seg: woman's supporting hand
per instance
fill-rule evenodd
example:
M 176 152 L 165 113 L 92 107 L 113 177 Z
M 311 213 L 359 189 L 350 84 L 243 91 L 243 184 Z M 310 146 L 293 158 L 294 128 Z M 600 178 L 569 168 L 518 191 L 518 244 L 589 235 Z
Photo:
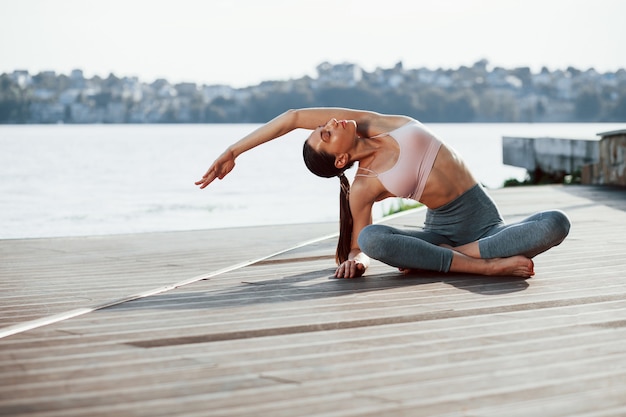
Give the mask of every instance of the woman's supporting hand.
M 362 276 L 366 269 L 366 266 L 362 262 L 355 260 L 345 260 L 337 269 L 335 273 L 335 278 L 356 278 Z
M 231 172 L 235 165 L 235 156 L 233 151 L 229 148 L 217 158 L 199 181 L 194 184 L 200 186 L 200 190 L 206 187 L 217 178 L 221 180 L 229 173 Z

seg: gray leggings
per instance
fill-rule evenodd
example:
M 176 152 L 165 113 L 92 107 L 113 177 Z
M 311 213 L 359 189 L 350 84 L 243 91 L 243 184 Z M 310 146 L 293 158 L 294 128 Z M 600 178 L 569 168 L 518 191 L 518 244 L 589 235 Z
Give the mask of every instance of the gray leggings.
M 403 230 L 385 225 L 370 225 L 363 229 L 358 238 L 359 247 L 368 256 L 395 267 L 448 272 L 453 258 L 453 250 L 438 245 L 445 244 L 455 247 L 478 240 L 481 258 L 496 258 L 522 255 L 531 258 L 561 243 L 569 233 L 570 221 L 564 213 L 558 210 L 545 211 L 533 215 L 519 222 L 506 225 L 492 199 L 488 196 L 480 185 L 476 185 L 451 202 L 436 209 L 428 209 L 423 230 Z

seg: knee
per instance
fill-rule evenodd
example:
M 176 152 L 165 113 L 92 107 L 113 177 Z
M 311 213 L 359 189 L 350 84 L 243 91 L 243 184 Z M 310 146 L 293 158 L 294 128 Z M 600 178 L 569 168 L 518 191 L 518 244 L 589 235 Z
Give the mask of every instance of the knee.
M 387 246 L 384 243 L 384 237 L 389 233 L 388 226 L 380 225 L 368 225 L 360 231 L 357 242 L 361 251 L 370 257 L 377 259 L 384 255 L 380 252 Z
M 559 210 L 554 210 L 549 212 L 553 230 L 554 236 L 558 243 L 562 242 L 566 238 L 570 231 L 571 223 L 567 215 L 563 212 Z

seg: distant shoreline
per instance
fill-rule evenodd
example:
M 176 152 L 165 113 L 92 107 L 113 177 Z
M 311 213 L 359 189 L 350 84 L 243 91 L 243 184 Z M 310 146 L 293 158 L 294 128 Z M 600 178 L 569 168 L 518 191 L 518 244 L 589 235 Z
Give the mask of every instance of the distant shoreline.
M 262 123 L 291 108 L 314 107 L 342 107 L 361 108 L 386 113 L 411 115 L 426 123 L 609 123 L 626 121 L 626 69 L 601 74 L 592 68 L 584 71 L 569 67 L 565 70 L 551 71 L 545 68 L 535 74 L 527 67 L 507 69 L 498 67 L 492 68 L 485 59 L 471 65 L 452 70 L 419 68 L 413 69 L 404 68 L 400 62 L 392 68 L 368 72 L 352 63 L 332 64 L 325 62 L 317 66 L 317 76 L 281 81 L 267 81 L 254 86 L 235 88 L 225 85 L 199 85 L 193 82 L 171 83 L 162 78 L 146 84 L 136 77 L 121 77 L 111 74 L 106 78 L 95 76 L 87 79 L 79 68 L 68 75 L 47 71 L 31 75 L 26 69 L 0 74 L 0 124 L 67 124 L 238 123 Z

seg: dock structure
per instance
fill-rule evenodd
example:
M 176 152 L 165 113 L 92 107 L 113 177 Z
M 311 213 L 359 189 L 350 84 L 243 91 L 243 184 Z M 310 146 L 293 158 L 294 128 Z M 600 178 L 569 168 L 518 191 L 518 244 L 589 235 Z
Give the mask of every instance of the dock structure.
M 526 169 L 531 176 L 537 179 L 543 175 L 548 175 L 554 178 L 562 178 L 577 171 L 581 171 L 585 165 L 597 162 L 599 158 L 598 140 L 570 139 L 542 137 L 535 138 L 521 137 L 505 137 L 503 139 L 503 164 Z
M 567 139 L 543 137 L 536 138 L 520 137 L 502 137 L 502 155 L 504 164 L 526 169 L 532 180 L 539 181 L 543 176 L 547 176 L 555 182 L 561 182 L 566 175 L 573 175 L 580 176 L 582 184 L 626 186 L 626 129 L 598 133 L 600 140 L 590 139 Z
M 589 184 L 608 184 L 626 186 L 626 129 L 604 132 L 598 134 L 601 138 L 598 145 L 598 158 L 595 163 L 584 165 L 582 172 L 583 182 Z
M 606 186 L 553 186 L 509 187 L 490 191 L 508 222 L 553 207 L 565 211 L 573 222 L 570 235 L 562 244 L 535 258 L 536 275 L 531 280 L 422 272 L 407 276 L 375 261 L 362 279 L 333 279 L 336 223 L 112 236 L 0 241 L 0 416 L 273 416 L 624 416 L 626 407 L 626 192 Z M 399 227 L 417 227 L 423 223 L 425 210 L 417 209 L 383 220 Z

